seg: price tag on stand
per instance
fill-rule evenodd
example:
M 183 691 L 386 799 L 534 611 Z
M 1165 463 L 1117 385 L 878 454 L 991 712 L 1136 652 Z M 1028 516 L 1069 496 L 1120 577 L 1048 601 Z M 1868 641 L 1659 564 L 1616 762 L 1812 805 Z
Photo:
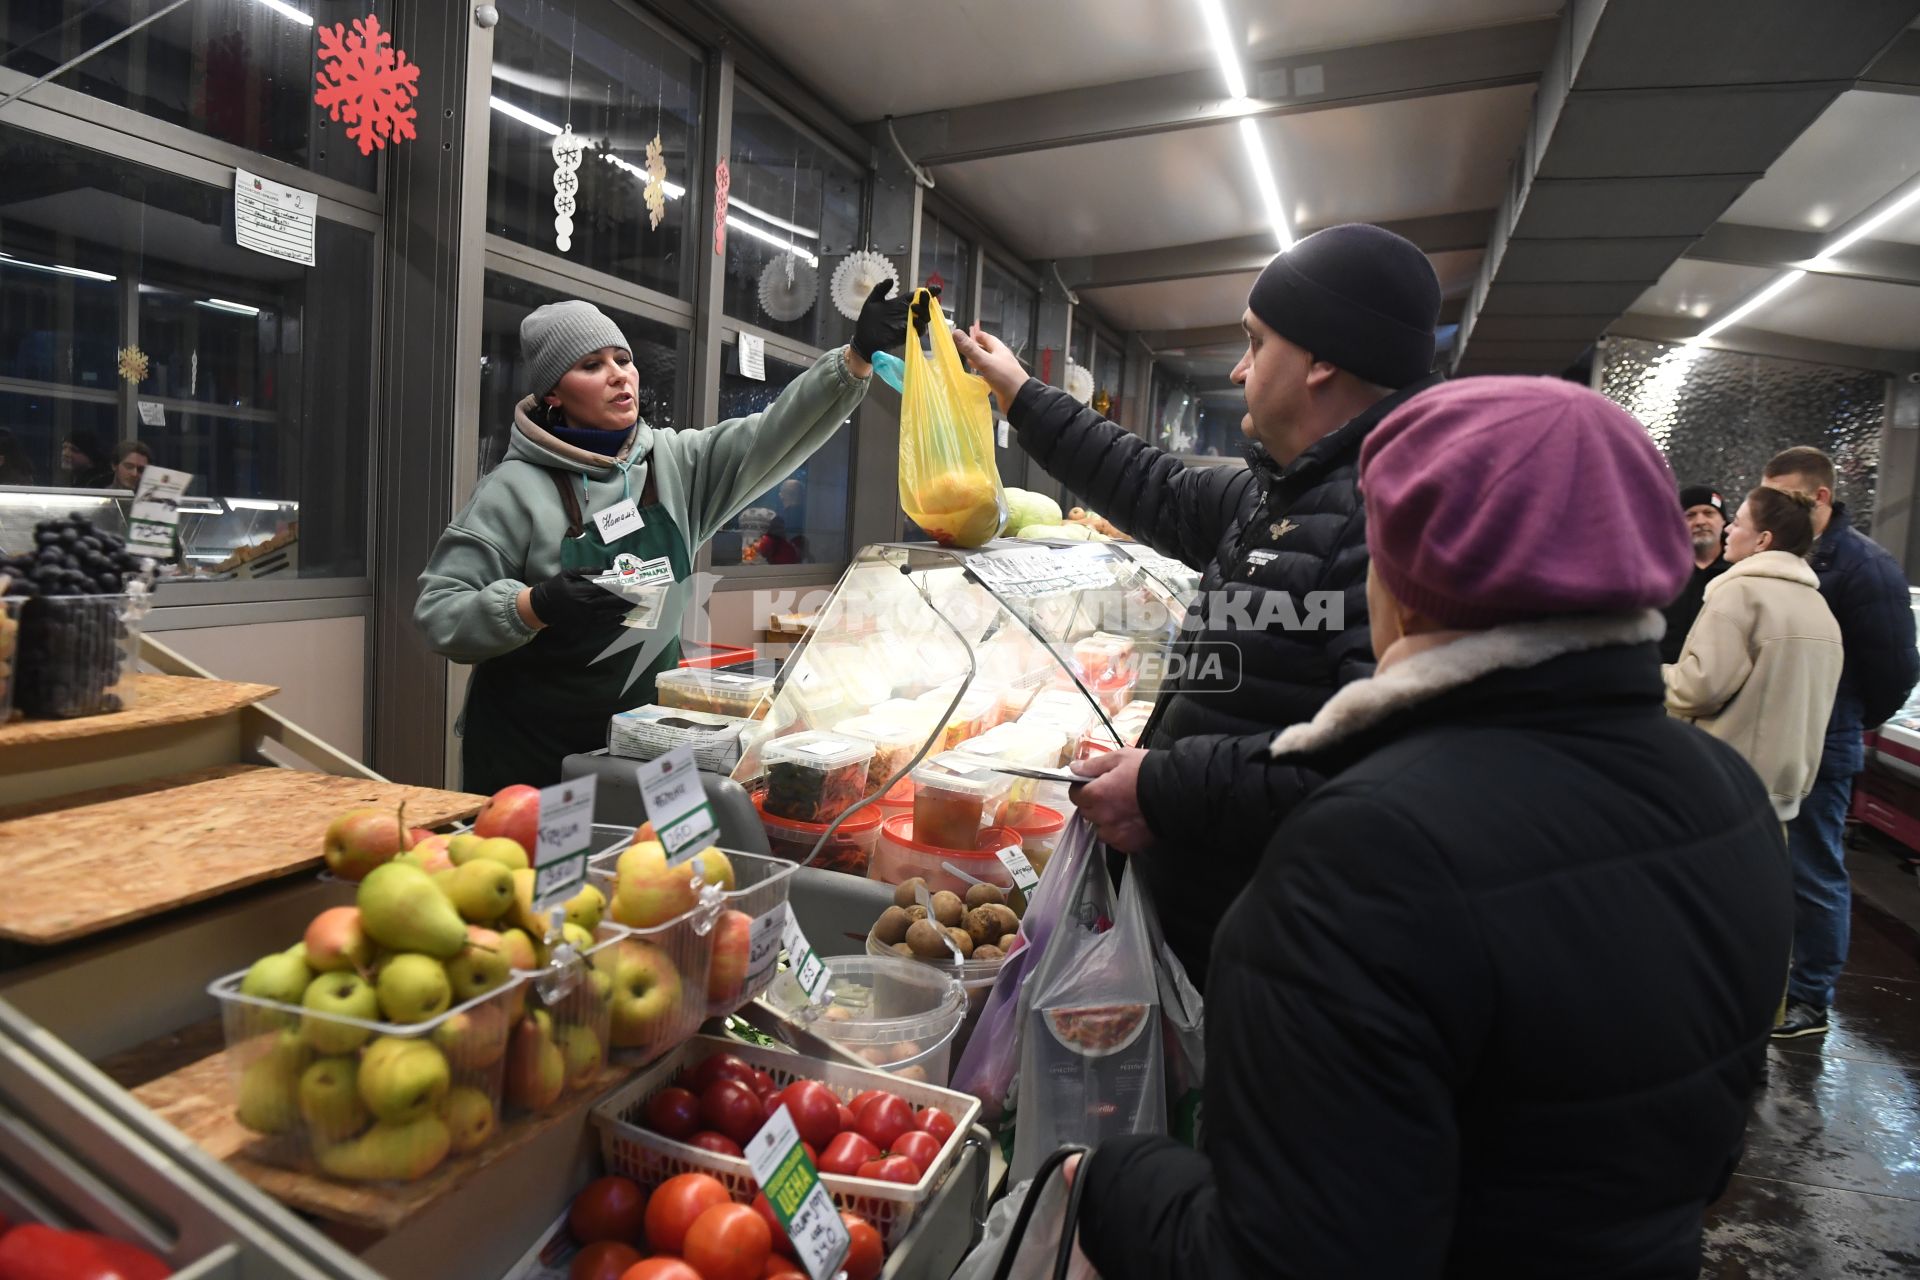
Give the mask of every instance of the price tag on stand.
M 572 891 L 584 879 L 586 856 L 591 842 L 597 778 L 588 776 L 556 784 L 540 790 L 536 846 L 532 853 L 536 872 L 535 901 L 543 903 Z
M 832 972 L 814 951 L 792 913 L 791 904 L 786 904 L 785 918 L 782 934 L 782 943 L 788 955 L 789 971 L 813 1004 L 825 1003 Z
M 780 1106 L 747 1145 L 744 1152 L 754 1176 L 793 1245 L 802 1265 L 813 1280 L 827 1280 L 838 1272 L 850 1254 L 851 1240 L 845 1224 L 805 1150 L 786 1106 Z
M 667 854 L 669 865 L 675 865 L 714 843 L 719 833 L 712 807 L 705 794 L 691 745 L 683 745 L 648 763 L 636 767 L 645 812 Z
M 128 549 L 136 554 L 162 559 L 171 559 L 175 532 L 180 517 L 179 505 L 192 478 L 192 474 L 149 465 L 144 471 L 129 511 L 127 539 Z
M 1021 845 L 1012 845 L 997 851 L 996 856 L 1011 876 L 1015 885 L 1022 893 L 1030 895 L 1039 883 L 1039 874 L 1034 870 Z

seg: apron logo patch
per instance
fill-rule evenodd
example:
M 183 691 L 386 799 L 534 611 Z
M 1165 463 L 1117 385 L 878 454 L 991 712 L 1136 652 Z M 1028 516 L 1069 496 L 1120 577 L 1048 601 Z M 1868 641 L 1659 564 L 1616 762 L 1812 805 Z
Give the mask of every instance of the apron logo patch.
M 633 577 L 641 571 L 644 562 L 638 557 L 630 553 L 622 552 L 616 555 L 612 567 L 614 571 L 624 578 Z

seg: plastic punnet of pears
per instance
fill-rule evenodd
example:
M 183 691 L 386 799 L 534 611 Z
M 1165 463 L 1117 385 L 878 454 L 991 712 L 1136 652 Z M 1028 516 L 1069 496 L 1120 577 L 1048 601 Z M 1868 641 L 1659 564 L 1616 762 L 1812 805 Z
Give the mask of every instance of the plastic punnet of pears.
M 529 1003 L 524 975 L 546 965 L 548 925 L 533 909 L 533 873 L 525 849 L 515 840 L 469 833 L 411 839 L 402 816 L 359 810 L 335 821 L 360 848 L 392 847 L 360 869 L 354 902 L 320 911 L 294 946 L 254 962 L 238 985 L 243 1000 L 227 1004 L 230 1047 L 239 1065 L 237 1119 L 272 1140 L 257 1153 L 278 1162 L 314 1166 L 331 1177 L 356 1181 L 405 1181 L 425 1177 L 449 1159 L 482 1147 L 497 1129 L 502 1106 L 538 1112 L 599 1078 L 608 1050 L 610 981 L 585 981 L 552 1009 Z M 582 952 L 592 945 L 606 902 L 590 885 L 568 902 L 560 935 Z

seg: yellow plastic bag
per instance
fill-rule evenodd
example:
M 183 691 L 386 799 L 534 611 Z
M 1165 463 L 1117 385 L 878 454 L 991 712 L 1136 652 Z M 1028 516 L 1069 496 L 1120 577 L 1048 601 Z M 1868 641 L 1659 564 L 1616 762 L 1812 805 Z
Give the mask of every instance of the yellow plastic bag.
M 993 426 L 987 383 L 964 368 L 938 303 L 920 289 L 915 300 L 927 299 L 932 356 L 922 352 L 918 333 L 911 317 L 906 341 L 898 491 L 904 512 L 940 544 L 974 548 L 999 535 L 1009 511 L 994 457 Z

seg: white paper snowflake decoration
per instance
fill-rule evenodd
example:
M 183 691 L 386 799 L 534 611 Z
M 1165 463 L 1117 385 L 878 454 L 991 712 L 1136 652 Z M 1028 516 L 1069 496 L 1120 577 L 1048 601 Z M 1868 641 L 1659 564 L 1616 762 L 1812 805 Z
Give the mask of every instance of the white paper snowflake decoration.
M 1090 370 L 1069 359 L 1066 368 L 1064 389 L 1075 400 L 1083 405 L 1088 404 L 1092 398 L 1095 390 L 1094 380 Z
M 856 250 L 849 254 L 836 268 L 831 281 L 831 291 L 835 307 L 848 319 L 856 319 L 869 294 L 881 280 L 891 280 L 895 286 L 886 296 L 890 298 L 898 294 L 900 279 L 898 270 L 883 254 L 870 250 Z
M 816 269 L 789 252 L 770 262 L 763 269 L 758 282 L 758 295 L 762 310 L 772 319 L 784 323 L 799 319 L 814 306 L 818 289 L 818 274 Z
M 570 250 L 573 227 L 572 215 L 577 209 L 576 197 L 579 187 L 578 171 L 585 149 L 585 140 L 573 133 L 569 122 L 552 140 L 551 151 L 555 164 L 553 179 L 555 216 L 556 248 L 563 253 Z
M 664 218 L 666 166 L 661 136 L 657 133 L 647 145 L 645 152 L 645 169 L 647 180 L 643 193 L 643 198 L 649 213 L 650 229 L 657 229 Z

